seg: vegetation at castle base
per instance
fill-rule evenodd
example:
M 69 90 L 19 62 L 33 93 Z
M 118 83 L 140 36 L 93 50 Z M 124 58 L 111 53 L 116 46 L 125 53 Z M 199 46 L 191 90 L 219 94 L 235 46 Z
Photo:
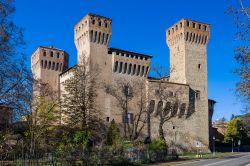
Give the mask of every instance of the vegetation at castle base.
M 234 20 L 235 23 L 237 27 L 236 38 L 238 46 L 234 49 L 235 54 L 235 58 L 239 65 L 239 67 L 234 71 L 240 76 L 240 80 L 236 85 L 236 90 L 240 96 L 242 96 L 243 100 L 246 104 L 246 111 L 250 112 L 250 104 L 249 106 L 250 100 L 250 5 L 249 1 L 245 0 L 239 0 L 234 4 L 233 4 L 228 8 L 227 12 L 233 16 Z

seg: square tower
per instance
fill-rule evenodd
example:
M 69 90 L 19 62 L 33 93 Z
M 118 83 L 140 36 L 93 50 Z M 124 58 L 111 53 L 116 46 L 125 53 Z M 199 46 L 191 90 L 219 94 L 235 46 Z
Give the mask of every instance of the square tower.
M 41 46 L 37 48 L 37 49 L 32 55 L 31 60 L 33 77 L 37 80 L 43 82 L 41 83 L 46 83 L 51 87 L 53 91 L 58 92 L 59 92 L 59 74 L 61 73 L 68 68 L 68 60 L 69 56 L 68 53 L 63 50 L 56 48 L 53 46 L 48 47 L 42 46 Z
M 196 140 L 202 142 L 205 146 L 209 146 L 209 124 L 208 101 L 208 96 L 207 55 L 207 46 L 210 36 L 210 25 L 196 21 L 187 19 L 182 19 L 171 27 L 166 30 L 166 34 L 167 44 L 170 49 L 170 82 L 186 84 L 190 85 L 190 94 L 194 94 L 190 96 L 191 103 L 195 103 L 188 109 L 193 109 L 194 113 L 190 118 L 192 126 L 189 127 L 192 132 L 197 136 Z
M 75 25 L 74 30 L 74 39 L 77 50 L 78 58 L 78 62 L 79 64 L 83 60 L 83 56 L 85 58 L 89 58 L 92 60 L 97 61 L 101 58 L 95 59 L 94 55 L 106 54 L 107 53 L 109 41 L 111 36 L 112 26 L 112 20 L 109 18 L 102 16 L 90 13 L 85 16 Z

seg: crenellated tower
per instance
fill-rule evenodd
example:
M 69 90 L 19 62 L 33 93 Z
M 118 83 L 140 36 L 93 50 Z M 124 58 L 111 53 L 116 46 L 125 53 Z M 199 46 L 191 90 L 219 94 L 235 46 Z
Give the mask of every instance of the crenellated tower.
M 32 55 L 31 60 L 33 77 L 37 80 L 42 81 L 40 82 L 49 84 L 53 91 L 58 92 L 59 90 L 59 74 L 61 73 L 68 68 L 68 61 L 69 57 L 68 53 L 63 50 L 56 48 L 53 46 L 47 47 L 41 46 L 37 48 L 37 49 Z
M 210 25 L 196 21 L 191 20 L 187 19 L 182 19 L 171 27 L 166 30 L 166 34 L 167 44 L 170 49 L 170 82 L 186 84 L 190 86 L 190 99 L 190 103 L 195 103 L 188 108 L 193 110 L 195 115 L 193 116 L 192 123 L 190 130 L 194 132 L 194 135 L 200 135 L 200 137 L 194 139 L 201 140 L 205 145 L 209 145 L 209 130 L 208 117 L 209 119 L 208 110 L 208 91 L 207 56 L 207 46 L 210 36 Z
M 112 23 L 111 19 L 101 16 L 94 14 L 89 13 L 81 20 L 75 25 L 74 30 L 74 39 L 77 50 L 78 58 L 78 63 L 81 63 L 83 57 L 87 57 L 96 62 L 101 58 L 93 59 L 95 55 L 97 55 L 102 56 L 99 54 L 103 54 L 103 52 L 107 53 L 109 41 L 111 36 L 112 24 L 110 23 Z

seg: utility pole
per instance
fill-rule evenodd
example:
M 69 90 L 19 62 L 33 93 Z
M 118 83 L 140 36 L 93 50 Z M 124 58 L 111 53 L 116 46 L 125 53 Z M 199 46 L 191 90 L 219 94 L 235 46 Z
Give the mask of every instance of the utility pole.
M 213 136 L 213 156 L 215 156 L 215 136 Z
M 233 147 L 233 138 L 231 139 L 232 141 L 232 154 L 234 152 Z

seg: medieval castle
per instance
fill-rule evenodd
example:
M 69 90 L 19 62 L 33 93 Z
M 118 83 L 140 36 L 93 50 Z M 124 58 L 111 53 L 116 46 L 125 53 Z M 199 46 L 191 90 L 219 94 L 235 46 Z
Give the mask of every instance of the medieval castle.
M 208 100 L 207 48 L 207 46 L 210 36 L 210 25 L 196 21 L 187 19 L 182 19 L 166 30 L 166 40 L 167 44 L 170 49 L 170 64 L 171 68 L 169 76 L 158 78 L 149 77 L 148 75 L 151 68 L 151 60 L 152 56 L 133 52 L 115 48 L 109 48 L 109 43 L 112 32 L 112 19 L 91 13 L 83 17 L 74 27 L 74 40 L 77 50 L 78 64 L 81 64 L 83 57 L 89 57 L 91 64 L 97 64 L 101 68 L 100 79 L 107 84 L 112 84 L 118 79 L 124 79 L 132 82 L 138 80 L 144 81 L 147 90 L 150 94 L 147 101 L 152 115 L 157 114 L 157 110 L 170 106 L 172 103 L 162 100 L 156 95 L 158 86 L 160 82 L 163 89 L 174 97 L 178 91 L 182 92 L 180 97 L 173 107 L 176 109 L 175 116 L 164 124 L 164 131 L 167 141 L 188 149 L 198 147 L 207 150 L 210 144 L 210 135 L 211 115 L 213 111 L 214 100 Z M 53 47 L 48 47 L 40 46 L 32 55 L 32 70 L 34 77 L 48 83 L 54 90 L 59 92 L 58 96 L 64 92 L 63 83 L 72 76 L 71 72 L 72 68 L 68 68 L 69 55 L 66 51 Z M 115 104 L 116 100 L 103 91 L 101 88 L 98 92 L 97 102 L 103 107 L 103 119 L 108 123 L 114 118 L 118 123 L 122 121 L 121 113 Z M 158 126 L 159 120 L 154 116 L 152 116 L 150 130 L 152 137 L 158 137 Z M 147 136 L 146 128 L 144 136 Z

